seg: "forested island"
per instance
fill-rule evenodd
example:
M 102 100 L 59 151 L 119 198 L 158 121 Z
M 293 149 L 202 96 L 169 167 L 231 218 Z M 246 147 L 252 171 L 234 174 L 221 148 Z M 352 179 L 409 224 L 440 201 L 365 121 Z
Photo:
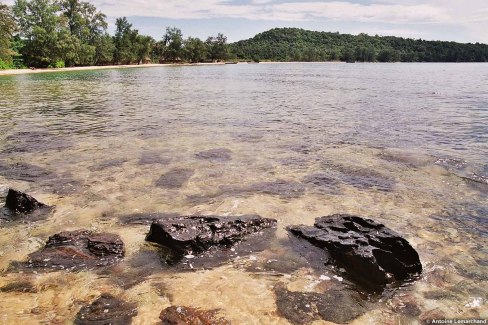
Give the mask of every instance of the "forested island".
M 163 39 L 157 40 L 150 36 L 140 34 L 125 17 L 116 18 L 115 35 L 108 34 L 107 16 L 90 3 L 77 0 L 17 0 L 12 7 L 0 3 L 0 69 L 35 67 L 33 68 L 55 68 L 81 66 L 157 63 L 175 63 L 184 62 L 191 63 L 223 61 L 227 60 L 288 62 L 293 61 L 311 62 L 334 61 L 361 62 L 488 62 L 488 44 L 465 44 L 453 42 L 416 40 L 389 36 L 370 36 L 366 34 L 353 35 L 336 33 L 311 31 L 295 28 L 277 28 L 261 33 L 250 39 L 228 44 L 226 36 L 220 33 L 204 40 L 194 37 L 184 38 L 181 29 L 174 27 L 167 27 Z

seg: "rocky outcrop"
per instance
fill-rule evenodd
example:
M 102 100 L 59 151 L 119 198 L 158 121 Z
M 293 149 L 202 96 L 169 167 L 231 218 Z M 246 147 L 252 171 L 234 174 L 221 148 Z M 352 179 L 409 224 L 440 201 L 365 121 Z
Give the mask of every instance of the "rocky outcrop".
M 86 230 L 78 230 L 58 233 L 49 238 L 44 248 L 29 255 L 28 262 L 22 264 L 23 268 L 32 268 L 48 270 L 66 270 L 75 271 L 113 265 L 122 259 L 125 253 L 124 248 L 124 244 L 118 235 L 106 233 L 96 233 Z
M 79 325 L 104 325 L 108 324 L 115 325 L 127 325 L 131 324 L 132 318 L 137 315 L 137 309 L 135 304 L 126 302 L 109 294 L 102 294 L 99 298 L 89 305 L 82 307 L 76 316 L 74 324 Z
M 53 209 L 53 207 L 48 206 L 38 201 L 31 196 L 22 192 L 12 189 L 8 189 L 5 202 L 5 206 L 0 207 L 0 227 L 13 226 L 22 223 L 33 222 L 45 219 Z
M 260 231 L 267 228 L 276 227 L 277 220 L 264 218 L 254 215 L 248 215 L 246 216 L 229 217 L 209 216 L 187 216 L 163 219 L 153 222 L 146 238 L 147 241 L 156 243 L 166 247 L 171 251 L 172 260 L 176 261 L 183 256 L 190 254 L 198 254 L 206 251 L 213 247 L 229 247 L 240 241 L 246 236 Z
M 346 269 L 347 273 L 357 282 L 368 285 L 381 286 L 398 281 L 404 281 L 422 272 L 422 267 L 418 254 L 407 241 L 394 231 L 372 220 L 350 215 L 340 215 L 316 218 L 314 226 L 292 226 L 288 228 L 291 233 L 307 240 L 316 246 L 327 250 L 338 265 Z
M 231 323 L 223 318 L 216 317 L 217 310 L 205 311 L 190 307 L 176 306 L 172 306 L 165 309 L 161 312 L 160 317 L 164 325 L 230 325 Z
M 36 200 L 36 199 L 29 195 L 13 189 L 9 189 L 6 199 L 6 203 L 5 206 L 14 212 L 21 213 L 29 213 L 33 211 L 38 209 L 47 207 L 46 205 Z

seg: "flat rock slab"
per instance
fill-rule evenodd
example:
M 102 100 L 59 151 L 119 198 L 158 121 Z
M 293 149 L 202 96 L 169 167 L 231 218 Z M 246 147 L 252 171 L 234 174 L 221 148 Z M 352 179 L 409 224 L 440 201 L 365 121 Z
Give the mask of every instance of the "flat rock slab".
M 27 262 L 14 265 L 24 269 L 39 269 L 47 271 L 54 270 L 63 270 L 76 271 L 108 266 L 118 263 L 125 255 L 124 244 L 118 235 L 106 233 L 96 233 L 86 230 L 78 230 L 58 233 L 49 238 L 44 248 L 29 255 Z
M 233 153 L 229 149 L 223 148 L 214 148 L 216 149 L 212 149 L 200 152 L 195 155 L 197 159 L 210 160 L 210 161 L 223 162 L 230 161 L 232 158 L 231 154 Z
M 245 216 L 224 217 L 216 216 L 186 216 L 159 220 L 152 223 L 150 230 L 146 238 L 147 241 L 159 244 L 169 249 L 172 257 L 167 259 L 169 263 L 178 261 L 187 256 L 202 253 L 216 247 L 228 248 L 245 238 L 247 236 L 268 228 L 276 227 L 277 221 L 274 219 L 269 219 L 254 215 L 247 215 Z
M 422 272 L 422 266 L 418 254 L 407 241 L 398 234 L 383 225 L 372 220 L 350 215 L 339 214 L 326 217 L 316 218 L 314 226 L 300 225 L 287 228 L 292 234 L 305 239 L 315 245 L 328 251 L 339 266 L 345 268 L 347 272 L 356 282 L 373 288 L 411 279 Z
M 0 208 L 0 226 L 13 225 L 20 223 L 32 222 L 45 219 L 54 208 L 49 206 L 38 201 L 30 195 L 13 189 L 8 189 L 8 191 L 4 207 Z
M 171 189 L 181 188 L 194 174 L 194 170 L 186 168 L 175 168 L 162 175 L 155 183 L 156 187 Z
M 367 310 L 367 302 L 362 299 L 357 293 L 347 290 L 331 290 L 324 293 L 308 292 L 293 292 L 288 290 L 282 285 L 278 285 L 275 290 L 277 310 L 279 315 L 285 318 L 292 324 L 308 324 L 318 320 L 323 320 L 341 324 L 348 323 L 365 313 Z
M 191 307 L 177 306 L 172 306 L 165 309 L 161 312 L 160 317 L 164 325 L 230 325 L 231 323 L 224 318 L 220 318 L 216 316 L 218 310 L 214 310 L 206 311 Z
M 76 325 L 130 325 L 133 317 L 137 315 L 137 309 L 135 304 L 126 302 L 107 293 L 103 294 L 91 304 L 82 307 L 76 316 L 74 323 Z

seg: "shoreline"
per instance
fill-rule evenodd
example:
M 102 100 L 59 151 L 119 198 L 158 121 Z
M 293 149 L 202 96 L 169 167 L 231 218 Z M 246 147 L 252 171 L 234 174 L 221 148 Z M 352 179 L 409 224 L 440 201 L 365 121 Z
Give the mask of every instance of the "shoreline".
M 5 76 L 22 75 L 44 73 L 68 72 L 75 71 L 103 70 L 112 69 L 148 68 L 157 67 L 170 67 L 193 66 L 202 66 L 225 65 L 227 64 L 224 62 L 220 62 L 216 63 L 172 63 L 162 64 L 152 63 L 148 64 L 120 65 L 92 66 L 71 67 L 63 68 L 50 68 L 28 69 L 30 68 L 22 69 L 14 69 L 0 70 L 0 76 Z M 321 64 L 347 64 L 343 61 L 322 61 L 312 62 L 290 61 L 286 62 L 272 61 L 262 61 L 258 64 L 300 64 L 304 63 Z M 484 63 L 482 62 L 390 62 L 385 64 L 402 63 Z M 258 63 L 243 62 L 239 62 L 236 64 L 256 64 Z M 361 63 L 374 64 L 379 62 L 354 62 L 357 63 Z
M 67 72 L 74 71 L 100 70 L 113 69 L 121 69 L 140 68 L 163 67 L 186 66 L 195 66 L 218 65 L 225 65 L 225 63 L 219 63 L 195 63 L 194 64 L 188 63 L 155 64 L 153 63 L 149 64 L 145 64 L 137 65 L 139 64 L 129 65 L 117 65 L 95 66 L 68 67 L 66 68 L 57 68 L 21 69 L 14 69 L 0 70 L 0 76 L 21 75 L 43 73 Z

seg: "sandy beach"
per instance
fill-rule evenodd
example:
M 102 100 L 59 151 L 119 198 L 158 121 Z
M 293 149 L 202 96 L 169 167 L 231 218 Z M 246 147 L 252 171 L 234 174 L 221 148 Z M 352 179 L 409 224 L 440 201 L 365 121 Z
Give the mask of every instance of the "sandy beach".
M 222 63 L 201 63 L 191 64 L 187 63 L 179 64 L 154 64 L 132 65 L 118 65 L 96 66 L 70 67 L 66 68 L 56 68 L 34 69 L 14 69 L 0 70 L 0 76 L 5 75 L 21 75 L 25 74 L 46 73 L 58 72 L 75 71 L 93 70 L 110 69 L 116 69 L 139 68 L 161 67 L 180 66 L 190 66 L 213 65 L 223 65 L 226 63 Z

